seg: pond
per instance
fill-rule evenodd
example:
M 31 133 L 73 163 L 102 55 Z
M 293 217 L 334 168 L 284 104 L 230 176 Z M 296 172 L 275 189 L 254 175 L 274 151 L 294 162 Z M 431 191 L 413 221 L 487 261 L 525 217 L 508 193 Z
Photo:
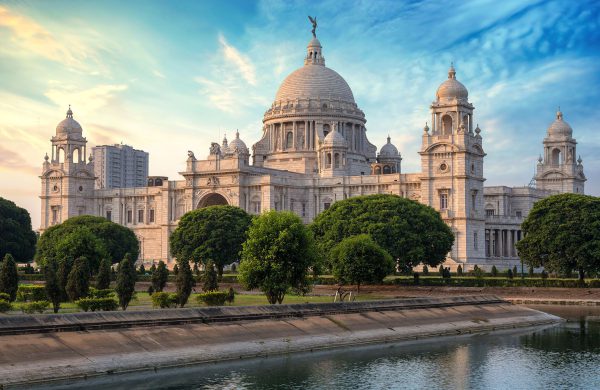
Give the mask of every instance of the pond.
M 84 388 L 107 389 L 358 389 L 590 389 L 600 387 L 600 307 L 562 307 L 543 305 L 534 308 L 567 318 L 568 322 L 555 326 L 524 330 L 508 333 L 497 333 L 431 341 L 414 344 L 387 344 L 241 361 L 230 363 L 220 363 L 123 375 L 107 376 L 87 380 L 52 385 L 51 389 L 73 389 Z

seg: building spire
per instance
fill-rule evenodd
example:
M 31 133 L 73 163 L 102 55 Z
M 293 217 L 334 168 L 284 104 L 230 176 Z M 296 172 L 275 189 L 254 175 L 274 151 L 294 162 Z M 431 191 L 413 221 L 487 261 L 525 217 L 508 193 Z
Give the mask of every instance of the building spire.
M 456 72 L 452 61 L 449 69 L 448 72 L 448 78 L 451 79 L 455 79 Z
M 71 109 L 71 105 L 69 103 L 69 106 L 68 110 L 66 114 L 66 118 L 73 118 L 73 113 Z

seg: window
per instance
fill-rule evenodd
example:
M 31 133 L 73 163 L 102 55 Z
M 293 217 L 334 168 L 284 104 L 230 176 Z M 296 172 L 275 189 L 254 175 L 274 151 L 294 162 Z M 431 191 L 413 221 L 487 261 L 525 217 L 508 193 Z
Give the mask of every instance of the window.
M 155 221 L 155 213 L 154 209 L 150 209 L 149 214 L 149 222 L 152 223 Z
M 440 210 L 444 210 L 448 209 L 448 194 L 446 193 L 440 193 Z
M 486 216 L 494 216 L 495 214 L 495 210 L 493 209 L 487 209 L 485 210 Z
M 301 216 L 304 217 L 306 216 L 306 204 L 304 203 L 302 203 L 302 211 Z
M 324 203 L 324 210 L 327 210 L 331 205 L 331 203 Z
M 334 158 L 334 168 L 340 168 L 340 157 L 339 153 L 335 153 Z
M 286 149 L 289 149 L 293 147 L 293 134 L 292 132 L 288 132 L 286 136 Z
M 143 223 L 144 221 L 144 211 L 143 209 L 139 209 L 138 212 L 138 223 Z
M 57 207 L 53 207 L 52 210 L 52 224 L 56 224 L 58 221 L 58 209 Z
M 261 202 L 259 201 L 256 201 L 252 202 L 252 209 L 255 214 L 260 214 L 261 210 Z
M 474 237 L 473 235 L 474 241 L 474 250 L 478 250 L 478 236 L 477 232 L 474 232 Z
M 132 210 L 127 210 L 127 223 L 132 223 Z
M 112 212 L 111 210 L 107 210 L 106 213 L 106 219 L 109 219 L 107 220 L 112 221 Z
M 522 218 L 522 211 L 518 210 L 516 212 L 516 217 L 521 218 Z
M 473 189 L 471 198 L 472 202 L 472 209 L 474 210 L 476 209 L 477 191 L 478 190 L 474 190 Z

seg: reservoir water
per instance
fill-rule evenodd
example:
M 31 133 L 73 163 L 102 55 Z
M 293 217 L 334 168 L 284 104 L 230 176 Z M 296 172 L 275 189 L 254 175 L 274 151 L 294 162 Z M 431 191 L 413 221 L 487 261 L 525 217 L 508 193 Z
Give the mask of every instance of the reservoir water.
M 600 307 L 570 307 L 540 306 L 534 308 L 567 318 L 567 322 L 556 326 L 524 330 L 508 333 L 497 333 L 459 338 L 436 340 L 411 345 L 401 344 L 389 344 L 293 355 L 171 369 L 123 375 L 107 376 L 43 387 L 56 389 L 212 389 L 470 389 L 600 389 Z

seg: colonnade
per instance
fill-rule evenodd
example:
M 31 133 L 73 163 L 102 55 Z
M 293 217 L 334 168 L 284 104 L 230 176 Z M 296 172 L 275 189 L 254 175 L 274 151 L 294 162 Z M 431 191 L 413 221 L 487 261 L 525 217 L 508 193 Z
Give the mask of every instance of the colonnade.
M 522 236 L 521 230 L 515 229 L 486 229 L 485 232 L 486 257 L 509 258 L 517 258 L 516 243 L 521 240 Z
M 340 133 L 346 137 L 346 132 L 351 132 L 348 136 L 348 151 L 361 152 L 365 151 L 366 138 L 364 135 L 364 128 L 362 124 L 349 122 L 337 121 L 330 122 L 326 121 L 313 121 L 305 120 L 303 121 L 294 121 L 288 122 L 284 121 L 267 124 L 267 128 L 270 151 L 291 151 L 316 150 L 318 145 L 318 130 L 322 131 L 325 126 L 329 128 L 328 131 L 333 131 L 333 127 L 336 126 Z M 291 142 L 288 142 L 288 133 L 291 133 Z

